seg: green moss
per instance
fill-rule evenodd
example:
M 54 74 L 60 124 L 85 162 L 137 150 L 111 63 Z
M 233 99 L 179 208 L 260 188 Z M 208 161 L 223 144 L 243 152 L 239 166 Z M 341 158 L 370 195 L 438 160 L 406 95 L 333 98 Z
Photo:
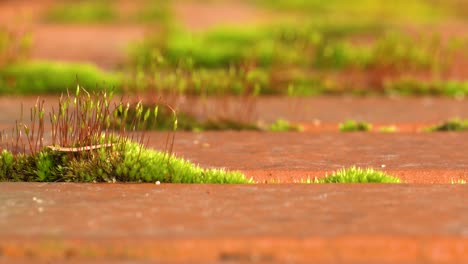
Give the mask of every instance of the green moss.
M 397 132 L 397 127 L 392 125 L 390 126 L 384 126 L 380 127 L 379 131 L 385 133 L 392 133 Z
M 216 29 L 203 33 L 192 33 L 182 30 L 172 29 L 165 40 L 156 36 L 150 37 L 146 40 L 140 43 L 135 45 L 131 51 L 132 61 L 138 62 L 138 66 L 148 68 L 152 62 L 152 54 L 159 53 L 163 56 L 166 63 L 175 67 L 183 61 L 190 60 L 193 65 L 198 68 L 225 68 L 234 65 L 238 65 L 247 61 L 254 63 L 263 67 L 270 65 L 273 57 L 274 41 L 276 37 L 271 28 L 266 27 L 253 29 L 227 28 Z
M 131 21 L 140 22 L 159 22 L 168 23 L 171 17 L 169 4 L 170 5 L 170 1 L 163 1 L 143 0 L 141 7 L 135 13 L 131 15 Z
M 340 123 L 339 126 L 339 130 L 342 132 L 351 132 L 368 131 L 372 129 L 372 125 L 366 122 L 361 122 L 353 120 L 348 120 L 343 123 Z
M 353 166 L 353 167 L 346 169 L 342 169 L 335 172 L 331 174 L 326 176 L 325 178 L 317 179 L 317 183 L 400 183 L 400 180 L 398 178 L 388 175 L 384 172 L 374 170 L 370 168 L 365 169 L 357 168 Z
M 96 87 L 104 86 L 118 90 L 122 87 L 122 75 L 115 73 L 110 73 L 99 69 L 93 65 L 89 64 L 67 63 L 39 61 L 33 61 L 9 65 L 0 69 L 0 93 L 5 94 L 29 94 L 52 93 L 65 93 L 67 88 L 71 88 L 76 86 L 77 82 L 91 90 Z
M 173 64 L 177 64 L 181 60 L 188 57 L 192 59 L 195 66 L 200 67 L 214 68 L 219 67 L 227 67 L 230 65 L 237 65 L 246 60 L 255 61 L 260 65 L 268 65 L 271 61 L 273 49 L 272 43 L 269 39 L 264 37 L 264 33 L 261 29 L 260 32 L 245 30 L 222 29 L 224 30 L 211 31 L 205 34 L 191 34 L 187 32 L 181 32 L 171 35 L 168 40 L 165 49 L 166 58 Z
M 6 150 L 4 150 L 1 152 L 0 159 L 0 179 L 7 179 L 7 177 L 11 177 L 12 176 L 13 166 L 15 162 L 15 158 L 14 155 L 10 152 Z
M 201 33 L 191 33 L 180 30 L 171 31 L 166 37 L 154 37 L 134 46 L 131 53 L 132 61 L 138 79 L 137 86 L 151 86 L 166 90 L 176 90 L 182 93 L 193 94 L 219 95 L 252 93 L 308 96 L 320 94 L 351 94 L 356 95 L 393 93 L 415 95 L 420 94 L 462 96 L 468 93 L 464 82 L 439 81 L 428 84 L 419 80 L 394 80 L 392 76 L 405 71 L 427 72 L 436 76 L 451 63 L 450 58 L 456 48 L 450 48 L 443 44 L 440 38 L 433 36 L 421 36 L 416 38 L 402 33 L 371 29 L 364 26 L 350 26 L 344 29 L 339 26 L 329 28 L 311 23 L 302 25 L 289 24 L 259 27 L 254 29 L 230 28 L 223 28 Z M 372 86 L 368 82 L 348 84 L 337 78 L 333 71 L 358 70 L 368 75 L 383 74 L 375 77 Z M 374 35 L 375 41 L 364 45 L 353 42 L 349 37 L 360 33 L 360 30 Z
M 346 42 L 347 41 L 335 41 L 331 42 L 324 42 L 317 46 L 316 52 L 314 55 L 314 66 L 318 68 L 326 68 L 339 69 L 351 67 L 361 67 L 369 64 L 371 59 L 372 59 L 372 55 L 368 48 L 364 47 L 360 47 Z
M 386 94 L 407 95 L 432 95 L 442 93 L 439 88 L 426 82 L 424 82 L 411 78 L 403 78 L 398 80 L 388 81 L 384 86 Z
M 47 22 L 58 23 L 75 23 L 79 24 L 96 23 L 126 22 L 135 23 L 148 23 L 157 22 L 163 25 L 170 22 L 171 15 L 170 12 L 170 1 L 163 1 L 143 0 L 135 1 L 139 8 L 133 12 L 125 12 L 121 14 L 116 7 L 117 2 L 108 0 L 75 0 L 73 1 L 62 1 L 53 5 L 52 7 L 48 9 L 44 15 L 43 20 Z
M 258 124 L 245 122 L 237 120 L 225 118 L 214 118 L 205 120 L 201 120 L 190 114 L 182 112 L 177 112 L 177 116 L 167 107 L 158 108 L 158 112 L 157 116 L 150 115 L 146 123 L 145 127 L 139 126 L 136 130 L 173 130 L 175 117 L 177 120 L 177 129 L 187 131 L 223 131 L 227 130 L 242 131 L 248 130 L 255 131 L 260 131 L 262 130 L 278 132 L 293 131 L 303 131 L 301 126 L 292 124 L 288 121 L 283 119 L 279 119 L 267 126 L 263 126 Z M 135 119 L 136 115 L 135 108 L 130 108 L 127 114 L 128 116 L 126 120 L 130 122 Z M 151 106 L 145 105 L 144 109 L 152 109 L 156 106 Z M 131 123 L 127 123 L 127 128 L 132 128 L 133 124 Z M 121 112 L 118 116 L 122 116 Z
M 437 82 L 440 88 L 437 90 L 441 91 L 440 95 L 441 94 L 458 98 L 462 98 L 466 96 L 468 96 L 468 81 L 447 81 L 445 82 Z
M 462 98 L 468 95 L 468 81 L 444 81 L 440 80 L 430 81 L 423 81 L 409 77 L 399 79 L 390 81 L 389 81 L 384 84 L 385 94 L 394 95 L 402 95 L 406 96 L 411 95 L 442 95 L 451 97 Z
M 458 16 L 457 10 L 448 4 L 455 1 L 445 1 L 429 2 L 422 0 L 414 0 L 410 1 L 398 0 L 391 1 L 379 0 L 357 0 L 353 1 L 335 0 L 324 1 L 318 0 L 256 0 L 256 2 L 268 7 L 283 11 L 292 11 L 301 13 L 308 16 L 303 20 L 322 21 L 333 21 L 338 24 L 367 23 L 383 20 L 402 23 L 415 22 L 429 22 L 444 18 L 448 16 Z
M 61 3 L 56 4 L 49 9 L 46 13 L 44 19 L 49 22 L 62 23 L 91 23 L 110 22 L 115 20 L 118 16 L 112 5 L 112 2 L 104 0 L 83 0 L 79 1 L 65 1 Z
M 161 107 L 158 105 L 142 105 L 143 109 L 155 109 L 155 114 L 149 114 L 146 122 L 139 122 L 139 124 L 135 124 L 135 120 L 138 119 L 137 116 L 139 111 L 136 107 L 138 104 L 132 105 L 127 109 L 122 108 L 118 109 L 115 124 L 118 127 L 123 124 L 127 129 L 132 130 L 173 130 L 175 125 L 175 121 L 177 121 L 177 129 L 182 130 L 190 130 L 199 123 L 194 117 L 188 114 L 184 113 L 176 113 L 168 107 Z M 139 115 L 143 114 L 141 110 Z
M 154 181 L 177 183 L 248 183 L 252 181 L 246 179 L 244 175 L 238 172 L 227 172 L 223 170 L 215 169 L 203 169 L 188 162 L 182 159 L 174 157 L 170 158 L 166 154 L 152 150 L 142 150 L 140 145 L 133 144 L 128 144 L 125 148 L 125 153 L 122 161 L 116 169 L 116 179 L 123 181 L 134 180 L 141 180 L 145 182 L 156 182 Z
M 153 182 L 182 183 L 252 183 L 241 172 L 229 172 L 219 169 L 204 169 L 181 158 L 173 156 L 171 152 L 162 152 L 145 148 L 145 130 L 150 116 L 157 117 L 159 108 L 145 108 L 141 102 L 133 106 L 128 103 L 112 101 L 112 92 L 101 91 L 100 93 L 86 91 L 83 87 L 78 86 L 74 94 L 66 93 L 59 98 L 57 110 L 46 114 L 44 110 L 44 101 L 39 100 L 31 110 L 30 124 L 24 123 L 22 119 L 16 122 L 10 137 L 3 134 L 0 141 L 0 181 L 25 181 L 54 182 L 58 181 L 75 182 Z M 177 115 L 172 111 L 172 129 L 174 134 L 177 127 Z M 44 145 L 44 136 L 47 133 L 51 135 L 51 145 Z M 45 132 L 45 118 L 50 117 L 50 132 Z M 173 142 L 168 135 L 166 145 L 172 150 Z M 126 129 L 127 120 L 131 120 L 132 129 Z M 141 132 L 135 132 L 139 128 L 144 130 Z M 128 115 L 131 108 L 133 116 Z
M 22 33 L 9 31 L 1 27 L 0 28 L 0 68 L 6 65 L 8 65 L 25 58 L 29 51 L 32 42 L 32 38 L 30 32 Z
M 207 130 L 213 130 L 217 131 L 230 130 L 240 131 L 249 130 L 257 131 L 261 129 L 255 124 L 249 123 L 248 123 L 230 119 L 216 119 L 214 120 L 208 120 L 204 122 L 201 123 L 200 126 L 193 129 L 191 130 L 196 130 L 200 131 Z
M 438 132 L 453 131 L 457 131 L 459 132 L 464 131 L 468 131 L 468 119 L 463 119 L 455 118 L 450 120 L 449 120 L 438 125 L 431 127 L 427 128 L 427 131 L 432 132 Z
M 302 131 L 303 128 L 301 126 L 292 124 L 288 121 L 283 119 L 277 119 L 273 124 L 272 123 L 268 129 L 270 131 L 277 132 L 296 131 Z
M 179 112 L 175 115 L 168 107 L 158 107 L 158 113 L 156 117 L 154 115 L 150 115 L 146 123 L 145 127 L 140 126 L 136 130 L 173 130 L 175 117 L 177 120 L 177 129 L 185 131 L 213 131 L 233 130 L 237 131 L 244 130 L 260 130 L 258 125 L 230 119 L 214 119 L 200 120 L 191 114 L 183 112 Z M 136 113 L 132 107 L 128 112 L 128 116 L 127 121 L 130 122 L 136 117 Z M 144 106 L 145 109 L 152 109 L 156 106 Z M 132 128 L 132 123 L 127 123 L 128 128 Z
M 45 149 L 33 156 L 23 155 L 14 156 L 4 149 L 0 158 L 0 181 L 32 181 L 49 182 L 53 181 L 78 182 L 154 182 L 159 181 L 163 183 L 248 183 L 252 182 L 239 172 L 230 172 L 220 169 L 204 169 L 180 158 L 170 156 L 166 153 L 144 148 L 136 143 L 127 142 L 123 145 L 113 147 L 111 151 L 101 149 L 93 151 L 86 155 L 73 155 L 49 149 Z

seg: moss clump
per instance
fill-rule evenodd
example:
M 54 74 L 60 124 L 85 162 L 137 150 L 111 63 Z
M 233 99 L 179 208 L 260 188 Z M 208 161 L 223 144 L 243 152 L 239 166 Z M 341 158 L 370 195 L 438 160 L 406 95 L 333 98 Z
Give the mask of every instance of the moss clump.
M 127 113 L 131 110 L 130 103 L 119 102 L 112 105 L 112 92 L 91 93 L 78 86 L 74 95 L 67 94 L 60 96 L 57 113 L 53 110 L 47 115 L 44 109 L 44 101 L 38 99 L 31 111 L 30 125 L 24 123 L 21 117 L 12 131 L 11 137 L 7 137 L 2 133 L 0 139 L 0 181 L 79 182 L 155 182 L 186 183 L 251 183 L 240 172 L 228 172 L 217 169 L 205 169 L 172 155 L 174 136 L 166 141 L 169 151 L 161 152 L 145 148 L 143 143 L 147 140 L 144 129 L 140 133 L 134 130 L 140 127 L 145 128 L 150 116 L 157 118 L 159 108 L 145 109 L 141 102 L 132 108 L 134 115 L 130 118 Z M 50 116 L 50 126 L 51 144 L 45 145 L 44 141 L 46 116 Z M 174 133 L 177 128 L 177 118 L 174 111 L 172 121 Z M 133 129 L 126 129 L 125 124 L 132 124 Z
M 116 176 L 118 180 L 126 181 L 131 180 L 140 180 L 146 182 L 153 182 L 155 181 L 177 183 L 249 183 L 253 181 L 246 179 L 244 175 L 238 172 L 228 172 L 218 169 L 203 169 L 182 159 L 173 157 L 169 158 L 167 154 L 152 150 L 142 149 L 141 145 L 133 144 L 128 144 L 125 148 L 125 153 L 122 162 L 118 166 L 116 170 Z
M 279 119 L 277 120 L 269 126 L 268 130 L 274 132 L 278 132 L 297 131 L 302 131 L 303 129 L 301 126 L 292 124 L 288 121 L 284 119 Z
M 6 181 L 71 182 L 153 182 L 158 181 L 164 183 L 251 183 L 252 181 L 239 172 L 230 172 L 220 169 L 204 169 L 181 158 L 173 157 L 167 153 L 145 148 L 137 143 L 127 142 L 108 149 L 103 148 L 83 153 L 68 153 L 47 148 L 33 155 L 15 155 L 4 149 L 0 156 L 0 181 Z
M 468 131 L 468 119 L 462 120 L 464 119 L 454 118 L 438 125 L 431 127 L 430 126 L 427 130 L 430 132 L 437 132 L 456 131 Z
M 78 81 L 82 86 L 91 88 L 94 87 L 99 87 L 103 84 L 109 87 L 120 89 L 122 85 L 122 76 L 118 74 L 103 71 L 90 64 L 67 63 L 55 62 L 33 61 L 31 62 L 19 63 L 7 66 L 0 69 L 0 93 L 7 94 L 28 94 L 51 93 L 62 93 L 66 91 L 66 87 L 74 87 Z
M 342 169 L 335 172 L 331 174 L 326 176 L 325 178 L 317 179 L 316 183 L 400 183 L 400 179 L 389 175 L 384 172 L 375 170 L 370 168 L 364 169 L 358 168 L 353 166 L 353 167 L 346 169 Z
M 370 131 L 372 127 L 372 125 L 366 122 L 361 122 L 353 120 L 348 120 L 343 123 L 340 123 L 339 126 L 339 130 L 342 132 L 353 132 L 366 131 Z

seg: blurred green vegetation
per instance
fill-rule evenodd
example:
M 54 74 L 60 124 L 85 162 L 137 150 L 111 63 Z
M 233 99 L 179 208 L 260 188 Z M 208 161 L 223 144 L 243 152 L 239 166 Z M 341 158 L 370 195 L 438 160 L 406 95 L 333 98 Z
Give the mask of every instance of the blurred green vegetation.
M 121 90 L 123 83 L 123 78 L 121 74 L 105 72 L 90 64 L 67 63 L 43 61 L 29 61 L 27 62 L 22 62 L 9 65 L 0 69 L 0 93 L 5 94 L 39 94 L 62 93 L 67 91 L 67 88 L 74 88 L 78 83 L 90 90 L 106 87 L 110 89 Z
M 8 181 L 13 182 L 23 181 L 28 182 L 85 182 L 89 183 L 108 182 L 185 183 L 226 184 L 244 184 L 253 183 L 253 179 L 248 179 L 239 171 L 227 171 L 223 169 L 205 169 L 181 158 L 173 156 L 169 157 L 167 153 L 146 148 L 139 144 L 130 141 L 125 144 L 120 143 L 121 146 L 115 147 L 112 152 L 99 150 L 91 155 L 72 156 L 45 148 L 35 155 L 15 154 L 7 150 L 0 151 L 0 182 Z
M 170 1 L 136 0 L 131 3 L 138 7 L 133 10 L 126 10 L 118 7 L 119 2 L 110 0 L 69 0 L 57 2 L 45 12 L 43 19 L 47 22 L 73 24 L 123 22 L 142 23 L 155 22 L 166 23 L 170 18 Z
M 58 99 L 57 111 L 45 112 L 44 101 L 30 108 L 31 117 L 30 122 L 22 123 L 22 113 L 8 138 L 3 130 L 0 140 L 0 181 L 73 182 L 117 182 L 190 183 L 251 183 L 252 181 L 239 172 L 220 169 L 204 169 L 181 158 L 175 157 L 172 152 L 173 140 L 168 137 L 166 141 L 168 151 L 159 151 L 148 149 L 144 146 L 145 131 L 136 134 L 133 130 L 126 130 L 122 125 L 129 121 L 136 126 L 147 123 L 149 116 L 158 116 L 158 108 L 144 109 L 140 102 L 131 108 L 135 115 L 131 117 L 127 116 L 130 106 L 125 100 L 116 101 L 112 99 L 113 92 L 102 91 L 98 93 L 89 92 L 78 86 L 74 92 L 65 94 Z M 46 133 L 52 134 L 52 143 L 45 146 L 43 137 Z M 177 118 L 174 113 L 172 120 L 174 131 L 177 127 Z M 115 120 L 124 120 L 119 127 L 114 126 Z M 45 125 L 49 116 L 50 126 Z M 123 112 L 123 117 L 117 114 Z
M 342 0 L 329 0 L 325 1 L 319 0 L 251 0 L 263 6 L 282 11 L 288 10 L 309 15 L 311 20 L 318 21 L 333 21 L 334 23 L 359 22 L 374 23 L 378 21 L 385 20 L 393 24 L 410 23 L 418 23 L 431 22 L 448 18 L 449 17 L 459 17 L 463 18 L 465 13 L 461 10 L 468 10 L 468 5 L 461 0 L 394 0 L 390 1 L 382 0 L 356 0 L 352 1 Z
M 339 131 L 344 132 L 362 132 L 369 131 L 372 129 L 372 125 L 368 123 L 363 121 L 348 120 L 344 122 L 339 124 Z
M 386 172 L 375 170 L 371 168 L 365 168 L 365 169 L 354 166 L 346 169 L 344 168 L 334 172 L 326 177 L 318 179 L 314 182 L 319 183 L 395 183 L 401 183 L 400 179 L 391 175 L 387 174 Z
M 126 23 L 147 24 L 149 31 L 145 38 L 129 47 L 127 63 L 115 72 L 109 72 L 88 64 L 28 60 L 28 51 L 33 39 L 30 34 L 19 34 L 0 28 L 0 94 L 29 94 L 62 93 L 79 84 L 89 91 L 104 87 L 120 93 L 153 93 L 164 96 L 169 95 L 217 96 L 234 95 L 252 98 L 262 95 L 310 96 L 321 95 L 416 95 L 447 96 L 461 98 L 468 96 L 468 81 L 464 78 L 450 78 L 451 67 L 456 61 L 468 58 L 468 40 L 467 36 L 452 37 L 426 30 L 445 21 L 464 21 L 468 16 L 468 2 L 461 0 L 355 0 L 245 0 L 273 13 L 271 22 L 255 26 L 224 26 L 193 32 L 180 26 L 172 12 L 173 1 L 140 0 L 132 2 L 137 7 L 122 11 L 118 1 L 102 0 L 59 1 L 44 13 L 43 20 L 50 23 L 83 24 L 114 23 L 120 25 Z M 300 131 L 301 127 L 281 119 L 271 124 L 260 124 L 210 116 L 201 119 L 188 113 L 177 112 L 178 129 L 192 131 L 215 130 L 245 130 Z M 174 119 L 173 112 L 161 108 L 154 128 L 164 130 L 173 130 Z M 349 120 L 339 125 L 341 131 L 368 131 L 373 127 L 368 123 Z M 451 120 L 430 130 L 466 130 L 466 121 Z M 425 30 L 411 30 L 420 26 Z
M 303 129 L 303 127 L 299 125 L 295 125 L 290 123 L 288 120 L 282 119 L 277 119 L 275 122 L 270 125 L 269 130 L 269 131 L 276 132 L 296 131 L 302 131 Z
M 426 130 L 430 132 L 443 132 L 454 131 L 458 132 L 463 131 L 468 131 L 468 119 L 453 118 L 442 123 L 428 128 Z
M 438 35 L 422 35 L 412 36 L 392 30 L 378 30 L 384 27 L 374 25 L 370 27 L 359 26 L 355 28 L 349 26 L 341 31 L 334 27 L 326 28 L 311 26 L 302 27 L 281 25 L 247 29 L 231 28 L 216 29 L 201 33 L 191 33 L 176 29 L 165 39 L 149 38 L 134 46 L 131 52 L 131 60 L 135 78 L 135 84 L 141 91 L 150 87 L 165 90 L 172 89 L 182 93 L 195 94 L 276 94 L 302 96 L 321 94 L 337 94 L 346 93 L 355 94 L 390 93 L 410 94 L 465 95 L 466 90 L 454 89 L 465 85 L 438 80 L 434 89 L 424 89 L 425 83 L 417 80 L 406 89 L 400 88 L 404 81 L 401 76 L 425 73 L 429 76 L 438 77 L 451 65 L 455 53 L 463 50 L 464 45 L 460 41 L 450 40 L 447 45 Z M 348 85 L 337 79 L 338 73 L 357 72 L 369 79 L 368 83 Z M 371 34 L 374 40 L 364 44 L 353 41 L 355 35 L 359 36 Z
M 27 33 L 15 32 L 2 28 L 0 28 L 0 68 L 5 65 L 8 65 L 26 57 L 29 51 L 31 44 L 32 40 L 31 35 Z
M 45 20 L 49 22 L 72 23 L 88 23 L 105 22 L 109 22 L 113 21 L 117 19 L 118 15 L 116 11 L 113 7 L 111 1 L 105 0 L 83 0 L 79 1 L 64 1 L 57 3 L 49 9 L 45 15 Z
M 145 125 L 137 128 L 139 130 L 172 130 L 174 126 L 174 120 L 177 120 L 177 129 L 184 131 L 192 131 L 196 132 L 205 131 L 223 131 L 227 130 L 240 131 L 270 131 L 275 132 L 298 131 L 302 131 L 302 127 L 291 123 L 284 119 L 278 119 L 274 122 L 268 125 L 254 123 L 244 121 L 234 118 L 217 117 L 211 116 L 202 119 L 190 113 L 179 111 L 175 113 L 170 109 L 166 107 L 158 107 L 158 113 L 156 117 L 150 115 Z M 133 124 L 132 121 L 136 116 L 135 107 L 131 107 L 127 113 L 129 122 L 125 125 L 131 130 Z M 145 105 L 144 109 L 154 109 L 155 105 Z
M 137 89 L 173 90 L 180 93 L 217 95 L 232 94 L 274 94 L 298 96 L 308 96 L 322 94 L 421 94 L 459 96 L 466 96 L 465 82 L 440 79 L 449 68 L 455 56 L 467 46 L 467 39 L 450 39 L 446 40 L 439 35 L 427 32 L 408 33 L 406 27 L 419 24 L 434 23 L 453 18 L 463 18 L 457 10 L 466 6 L 455 4 L 456 0 L 442 1 L 435 0 L 431 1 L 415 0 L 407 1 L 359 0 L 355 1 L 333 0 L 329 1 L 283 0 L 253 0 L 248 2 L 277 11 L 278 18 L 269 25 L 258 27 L 222 27 L 195 33 L 188 32 L 174 26 L 163 36 L 150 37 L 133 47 L 130 55 Z M 360 82 L 353 82 L 352 73 L 363 77 Z M 422 79 L 414 78 L 408 81 L 412 75 L 429 77 Z
M 468 4 L 457 0 L 396 0 L 392 1 L 374 0 L 358 0 L 354 1 L 338 0 L 323 1 L 317 0 L 245 0 L 264 9 L 274 10 L 272 21 L 261 26 L 220 27 L 199 32 L 190 32 L 178 25 L 172 13 L 172 1 L 139 0 L 134 2 L 136 6 L 123 15 L 116 2 L 107 0 L 89 1 L 59 1 L 44 15 L 47 21 L 62 23 L 100 23 L 159 22 L 161 27 L 150 27 L 154 31 L 130 48 L 127 65 L 121 69 L 121 74 L 108 73 L 80 65 L 69 65 L 59 70 L 56 66 L 26 62 L 13 65 L 14 59 L 3 59 L 3 53 L 15 58 L 15 52 L 2 52 L 7 45 L 0 29 L 0 92 L 56 92 L 64 90 L 59 85 L 71 86 L 77 78 L 85 86 L 104 82 L 122 89 L 123 78 L 127 83 L 125 92 L 141 92 L 151 90 L 158 92 L 197 95 L 278 95 L 301 96 L 349 94 L 356 95 L 378 94 L 467 96 L 468 92 L 466 80 L 446 78 L 454 61 L 467 57 L 468 38 L 449 38 L 430 32 L 409 32 L 408 28 L 414 25 L 430 25 L 452 19 L 463 20 Z
M 405 77 L 397 80 L 388 81 L 385 85 L 385 94 L 392 95 L 443 95 L 452 97 L 461 98 L 468 95 L 468 81 L 457 81 L 453 80 L 445 81 L 440 80 L 430 81 L 425 81 L 414 78 L 409 77 Z
M 140 0 L 140 8 L 138 8 L 136 12 L 130 14 L 128 20 L 134 22 L 146 23 L 149 22 L 156 22 L 161 23 L 165 26 L 165 24 L 170 22 L 172 18 L 171 13 L 171 9 L 170 5 L 171 1 L 164 1 L 144 0 Z

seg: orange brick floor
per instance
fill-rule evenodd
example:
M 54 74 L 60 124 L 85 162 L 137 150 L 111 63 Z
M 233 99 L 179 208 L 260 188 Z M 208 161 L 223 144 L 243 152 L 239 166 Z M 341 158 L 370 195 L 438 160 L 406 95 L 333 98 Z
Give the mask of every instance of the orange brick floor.
M 342 263 L 468 263 L 468 188 L 462 185 L 215 185 L 127 184 L 10 183 L 0 183 L 0 261 L 7 263 L 59 263 L 68 261 L 72 263 L 123 261 L 127 263 L 146 263 L 150 261 L 185 263 L 264 262 Z

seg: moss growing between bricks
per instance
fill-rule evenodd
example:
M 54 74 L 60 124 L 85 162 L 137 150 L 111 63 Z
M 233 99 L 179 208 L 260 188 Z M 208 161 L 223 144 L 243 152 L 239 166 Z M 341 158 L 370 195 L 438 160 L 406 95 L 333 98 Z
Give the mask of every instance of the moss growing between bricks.
M 103 83 L 107 87 L 118 90 L 122 88 L 123 82 L 123 78 L 121 74 L 107 72 L 99 69 L 95 66 L 90 64 L 76 63 L 50 62 L 46 61 L 31 61 L 29 62 L 17 63 L 0 68 L 0 93 L 5 94 L 24 94 L 61 93 L 66 92 L 67 88 L 75 86 L 77 81 L 85 87 L 93 88 L 102 87 Z
M 272 123 L 268 129 L 269 131 L 276 132 L 296 131 L 302 131 L 303 129 L 303 127 L 299 125 L 295 125 L 290 123 L 288 120 L 282 119 L 278 119 L 273 123 Z
M 126 144 L 122 162 L 117 165 L 116 172 L 117 181 L 131 181 L 156 182 L 154 181 L 177 183 L 248 183 L 252 181 L 245 178 L 244 175 L 238 172 L 228 172 L 218 169 L 203 169 L 190 163 L 182 159 L 174 157 L 169 157 L 164 153 L 152 150 L 144 149 L 141 145 L 133 144 Z
M 257 131 L 262 129 L 255 124 L 238 121 L 234 119 L 225 119 L 219 118 L 205 120 L 203 121 L 192 114 L 184 112 L 177 112 L 178 130 L 189 131 L 217 131 L 232 130 L 236 131 L 247 130 Z M 146 125 L 146 127 L 138 127 L 137 129 L 141 130 L 145 129 L 147 130 L 151 129 L 162 130 L 172 130 L 174 120 L 173 113 L 167 108 L 160 108 L 157 117 L 150 116 Z M 131 121 L 132 117 L 135 117 L 136 112 L 131 108 L 128 113 L 129 118 L 126 120 Z M 130 128 L 132 124 L 127 122 L 127 127 Z M 152 109 L 155 106 L 145 106 Z M 123 115 L 119 112 L 119 116 Z M 153 126 L 149 124 L 156 124 Z
M 63 23 L 94 23 L 111 22 L 117 19 L 118 15 L 116 11 L 112 6 L 112 2 L 104 0 L 94 0 L 92 1 L 87 0 L 83 1 L 73 1 L 57 4 L 51 7 L 46 13 L 44 20 L 48 22 Z
M 384 172 L 375 170 L 370 168 L 364 169 L 354 166 L 347 169 L 342 169 L 335 172 L 331 174 L 326 176 L 325 178 L 317 179 L 313 182 L 318 183 L 400 183 L 400 179 L 387 174 Z
M 439 132 L 456 131 L 460 132 L 461 131 L 468 131 L 468 119 L 463 119 L 456 118 L 449 120 L 438 125 L 431 127 L 427 128 L 426 130 L 430 132 Z
M 271 124 L 267 125 L 251 122 L 242 121 L 235 118 L 209 118 L 205 120 L 201 120 L 194 115 L 186 112 L 177 112 L 178 130 L 199 132 L 204 131 L 224 131 L 228 130 L 239 131 L 268 131 L 277 132 L 298 131 L 302 131 L 303 127 L 299 125 L 293 124 L 284 119 L 278 119 Z M 173 113 L 167 108 L 160 108 L 157 117 L 150 115 L 146 127 L 137 127 L 138 130 L 147 130 L 151 129 L 162 130 L 171 130 L 173 126 L 173 120 L 174 122 Z M 126 121 L 130 121 L 136 116 L 135 108 L 131 107 L 127 113 L 129 117 Z M 126 127 L 131 129 L 132 123 L 127 122 Z M 146 108 L 154 108 L 156 105 L 145 105 Z M 117 115 L 122 117 L 122 112 Z M 118 125 L 122 122 L 118 120 Z M 154 126 L 150 124 L 155 124 Z
M 362 122 L 353 120 L 348 120 L 343 123 L 340 123 L 339 126 L 339 130 L 342 132 L 354 132 L 365 131 L 369 131 L 372 129 L 372 125 L 366 122 Z
M 220 169 L 204 169 L 181 158 L 174 157 L 167 153 L 149 149 L 134 142 L 128 142 L 122 145 L 113 147 L 111 152 L 101 149 L 93 151 L 88 155 L 78 156 L 46 148 L 35 155 L 27 155 L 23 154 L 13 155 L 11 151 L 3 150 L 0 157 L 0 181 L 66 182 L 154 182 L 158 181 L 162 183 L 248 183 L 252 182 L 239 172 L 230 172 Z
M 353 166 L 345 170 L 344 168 L 332 173 L 333 174 L 328 175 L 323 178 L 312 178 L 302 179 L 296 183 L 304 184 L 335 183 L 401 183 L 400 179 L 387 174 L 384 172 L 375 170 L 370 168 L 364 169 L 357 167 Z
M 30 124 L 26 124 L 21 117 L 9 138 L 5 133 L 1 133 L 0 181 L 25 181 L 54 182 L 60 181 L 73 182 L 149 182 L 184 183 L 248 183 L 253 182 L 239 172 L 229 172 L 218 169 L 204 169 L 180 158 L 175 157 L 171 154 L 174 137 L 168 137 L 168 151 L 163 152 L 145 148 L 143 143 L 147 140 L 144 131 L 127 130 L 126 126 L 130 104 L 126 104 L 121 101 L 110 106 L 112 95 L 105 92 L 91 94 L 84 90 L 80 92 L 79 86 L 74 97 L 69 95 L 60 98 L 57 112 L 53 111 L 49 115 L 51 123 L 51 145 L 45 146 L 44 131 L 44 102 L 38 100 L 36 104 L 31 110 Z M 134 107 L 135 115 L 131 119 L 132 127 L 146 127 L 149 116 L 158 116 L 158 107 L 151 109 L 145 109 L 140 102 Z M 173 131 L 177 129 L 177 119 L 174 112 L 173 125 Z M 118 125 L 116 119 L 122 121 Z M 124 114 L 118 117 L 119 112 Z

